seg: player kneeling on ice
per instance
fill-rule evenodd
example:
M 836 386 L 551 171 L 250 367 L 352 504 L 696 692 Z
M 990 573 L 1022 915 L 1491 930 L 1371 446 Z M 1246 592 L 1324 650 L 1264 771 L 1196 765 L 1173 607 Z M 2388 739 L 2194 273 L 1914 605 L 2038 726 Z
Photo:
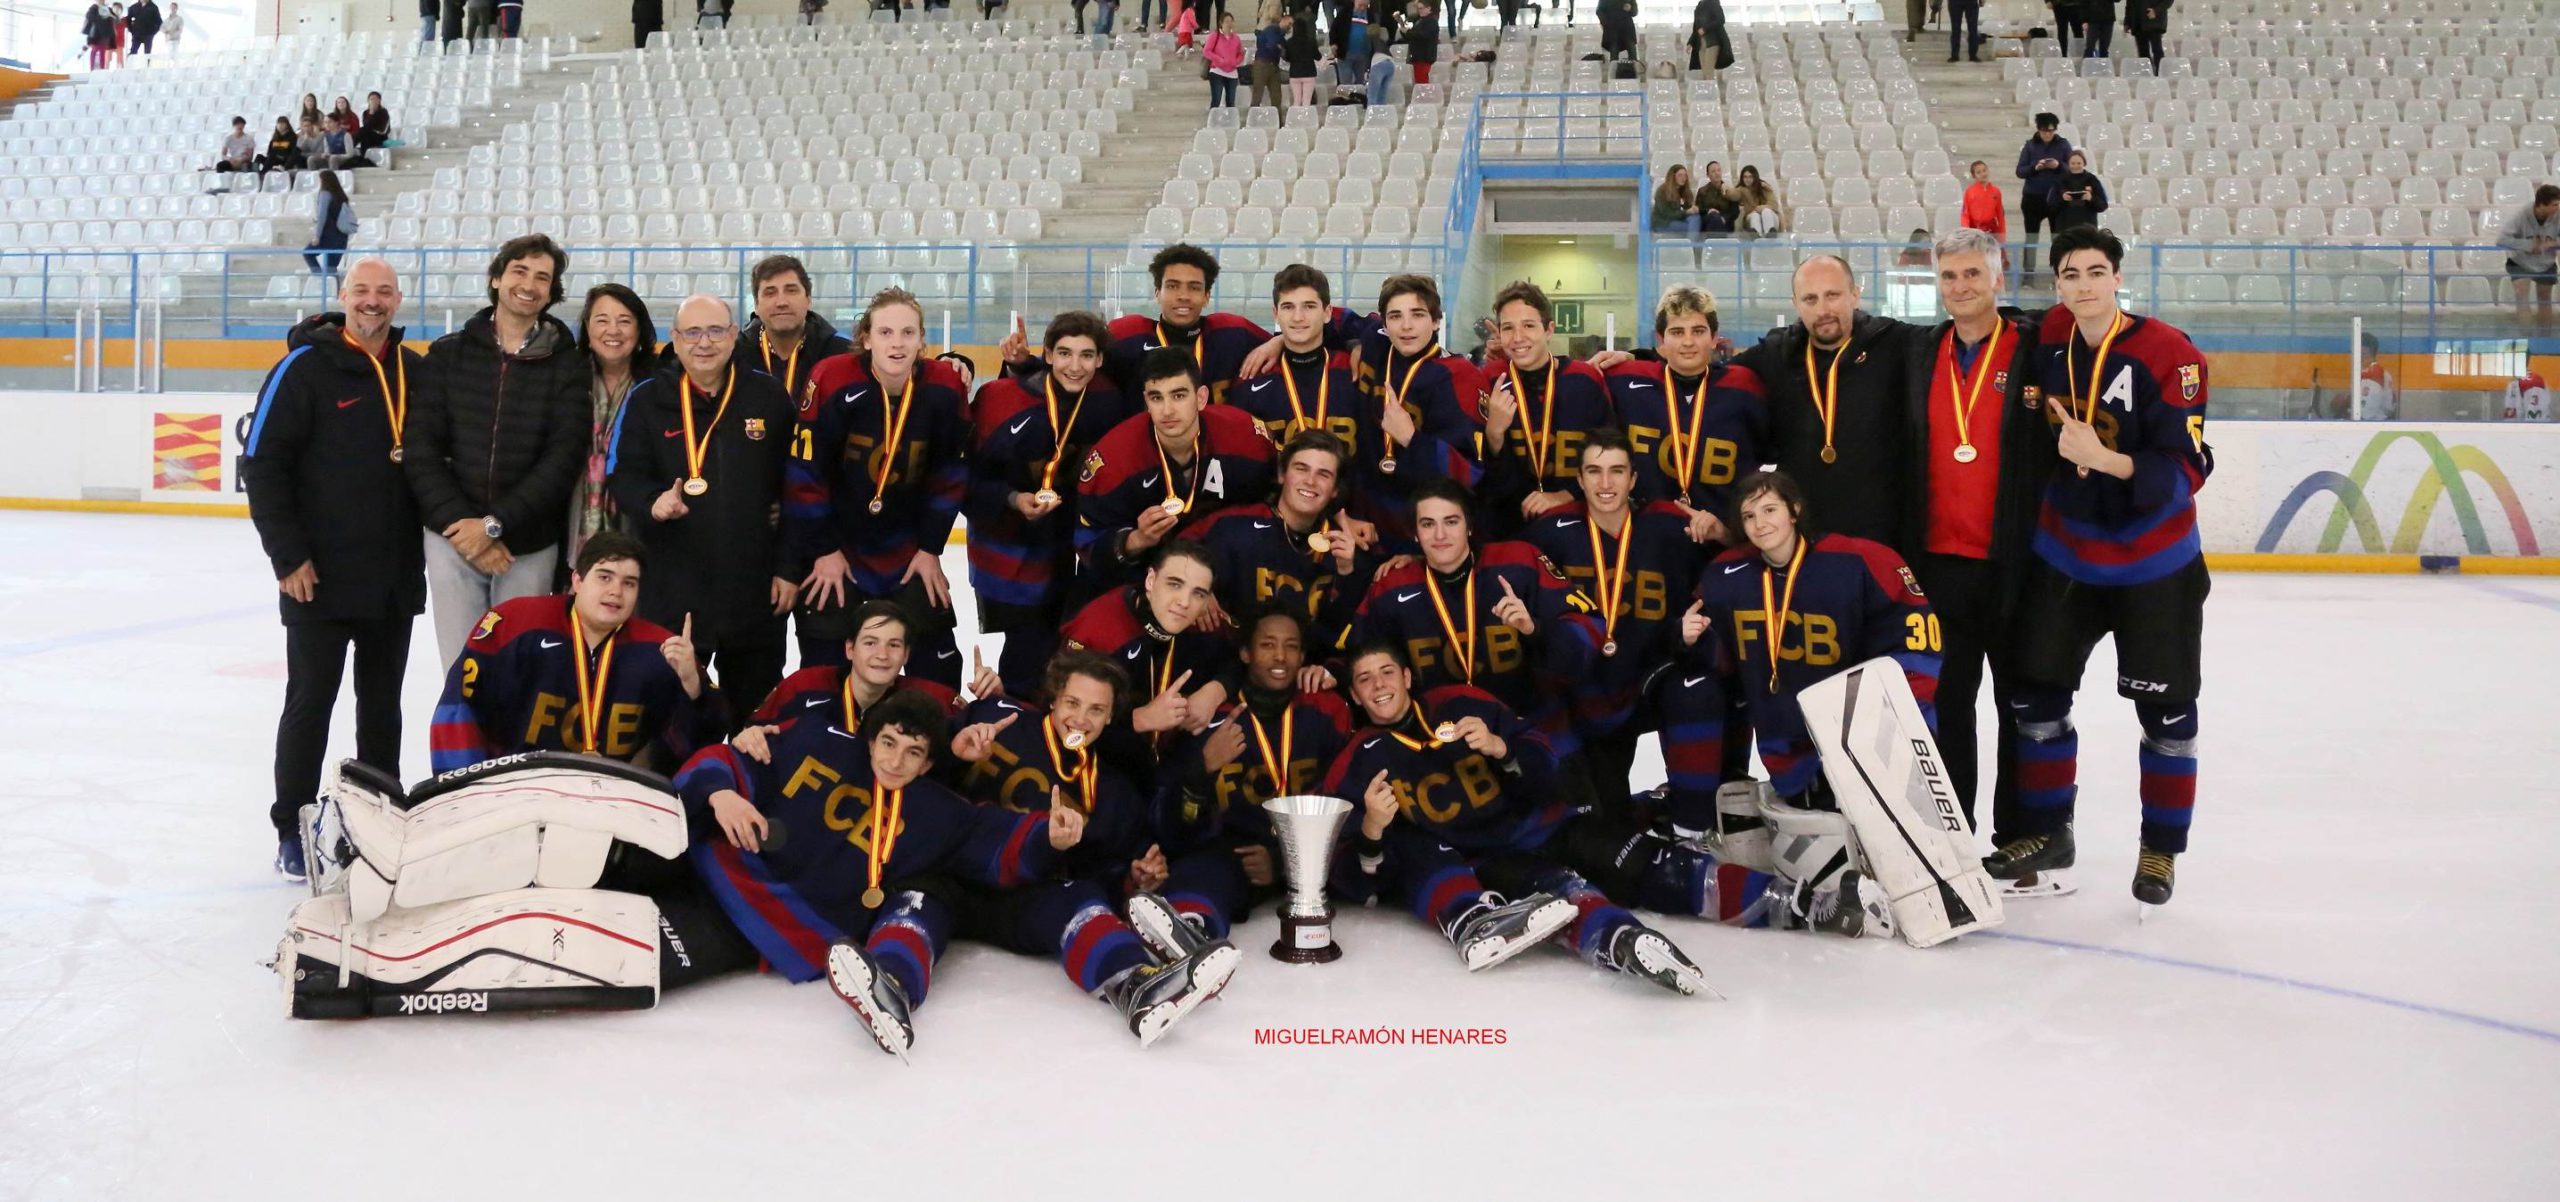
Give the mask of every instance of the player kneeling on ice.
M 1401 900 L 1450 938 L 1471 971 L 1497 964 L 1563 931 L 1573 950 L 1597 966 L 1634 975 L 1687 995 L 1708 991 L 1702 972 L 1677 947 L 1611 898 L 1625 898 L 1652 909 L 1693 914 L 1712 912 L 1712 858 L 1614 819 L 1568 809 L 1553 747 L 1532 725 L 1481 689 L 1456 683 L 1414 695 L 1411 669 L 1397 645 L 1376 642 L 1357 649 L 1349 663 L 1352 694 L 1370 722 L 1336 758 L 1319 793 L 1361 799 L 1360 829 L 1350 845 L 1351 869 L 1332 872 L 1334 892 L 1353 901 L 1382 895 Z
M 1936 623 L 1910 571 L 1890 549 L 1865 540 L 1803 531 L 1804 500 L 1798 485 L 1784 473 L 1766 470 L 1738 489 L 1740 523 L 1746 542 L 1707 565 L 1680 634 L 1690 657 L 1665 702 L 1673 737 L 1706 744 L 1683 751 L 1709 764 L 1721 758 L 1728 690 L 1741 689 L 1770 783 L 1729 783 L 1709 801 L 1675 791 L 1670 818 L 1676 833 L 1712 851 L 1719 862 L 1717 917 L 1740 924 L 1808 927 L 1852 937 L 1901 929 L 1907 941 L 1925 947 L 2000 918 L 1996 896 L 1971 856 L 1972 841 L 1930 734 L 1940 646 Z

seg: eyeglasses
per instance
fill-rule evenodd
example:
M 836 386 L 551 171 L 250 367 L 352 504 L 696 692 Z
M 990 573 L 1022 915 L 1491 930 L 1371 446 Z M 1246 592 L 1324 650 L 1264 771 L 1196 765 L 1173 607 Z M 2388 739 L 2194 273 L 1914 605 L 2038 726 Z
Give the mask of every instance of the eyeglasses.
M 680 328 L 674 331 L 674 339 L 680 343 L 695 343 L 724 340 L 735 335 L 736 327 L 729 325 Z

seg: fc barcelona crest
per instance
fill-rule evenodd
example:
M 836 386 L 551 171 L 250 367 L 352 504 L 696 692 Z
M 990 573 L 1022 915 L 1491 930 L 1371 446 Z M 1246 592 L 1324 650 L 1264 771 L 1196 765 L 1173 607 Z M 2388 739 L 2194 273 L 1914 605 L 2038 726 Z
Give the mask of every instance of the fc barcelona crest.
M 2181 365 L 2179 369 L 2179 381 L 2183 400 L 2192 401 L 2196 399 L 2201 389 L 2201 365 L 2191 363 Z
M 2023 387 L 2022 392 L 2022 403 L 2024 407 L 2032 410 L 2041 409 L 2043 405 L 2043 395 L 2040 386 L 2030 384 Z
M 766 435 L 766 420 L 761 418 L 747 418 L 743 424 L 744 435 L 751 441 L 761 441 Z
M 1081 469 L 1080 480 L 1087 483 L 1092 482 L 1103 463 L 1103 459 L 1098 450 L 1088 454 Z
M 472 641 L 484 640 L 491 636 L 501 623 L 501 615 L 494 610 L 485 613 L 471 636 Z
M 2010 373 L 2004 369 L 1995 374 L 1991 386 L 1996 393 L 2005 393 L 2009 385 Z
M 1908 566 L 1900 566 L 1897 570 L 1900 578 L 1909 594 L 1916 598 L 1925 596 L 1912 571 Z

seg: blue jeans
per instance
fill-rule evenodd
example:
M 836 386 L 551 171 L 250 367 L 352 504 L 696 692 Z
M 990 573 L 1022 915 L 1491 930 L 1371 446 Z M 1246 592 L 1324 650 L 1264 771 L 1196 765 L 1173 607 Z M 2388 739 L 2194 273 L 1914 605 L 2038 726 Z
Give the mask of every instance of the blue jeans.
M 1141 12 L 1138 20 L 1141 28 L 1159 28 L 1170 20 L 1170 0 L 1141 0 Z
M 1096 13 L 1092 26 L 1093 36 L 1107 39 L 1112 33 L 1118 5 L 1116 0 L 1100 0 L 1096 7 Z
M 1367 81 L 1367 104 L 1372 107 L 1379 107 L 1391 103 L 1396 71 L 1391 59 L 1383 63 L 1375 63 L 1370 70 Z
M 422 23 L 421 36 L 419 40 L 423 44 L 437 41 L 439 18 L 435 15 L 426 15 L 421 17 Z

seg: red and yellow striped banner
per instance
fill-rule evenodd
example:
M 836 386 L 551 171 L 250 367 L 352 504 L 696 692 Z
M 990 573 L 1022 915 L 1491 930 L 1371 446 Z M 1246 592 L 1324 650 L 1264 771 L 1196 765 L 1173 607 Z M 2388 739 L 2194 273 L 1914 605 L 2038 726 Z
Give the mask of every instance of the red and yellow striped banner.
M 153 488 L 158 491 L 218 492 L 222 488 L 221 414 L 154 413 Z

